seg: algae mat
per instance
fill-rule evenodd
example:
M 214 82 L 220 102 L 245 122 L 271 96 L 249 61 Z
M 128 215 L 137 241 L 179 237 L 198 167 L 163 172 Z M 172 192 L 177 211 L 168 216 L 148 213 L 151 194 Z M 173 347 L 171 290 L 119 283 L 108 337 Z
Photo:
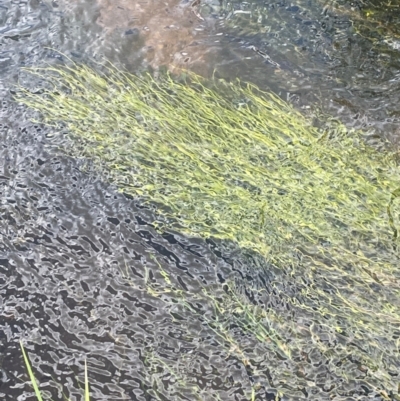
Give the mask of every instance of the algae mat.
M 398 245 L 399 211 L 399 170 L 394 154 L 378 152 L 367 145 L 359 135 L 332 121 L 323 129 L 314 128 L 310 121 L 276 96 L 240 82 L 205 82 L 194 74 L 179 82 L 169 76 L 159 77 L 129 75 L 107 66 L 101 74 L 88 67 L 73 65 L 69 67 L 52 67 L 30 71 L 41 80 L 40 90 L 19 89 L 16 95 L 17 100 L 40 112 L 41 121 L 69 134 L 71 147 L 68 152 L 88 159 L 122 191 L 135 197 L 139 202 L 154 205 L 155 217 L 153 224 L 160 230 L 173 229 L 191 236 L 217 239 L 235 246 L 260 271 L 282 270 L 287 283 L 273 283 L 275 293 L 286 305 L 293 319 L 283 319 L 273 307 L 257 304 L 259 288 L 240 290 L 240 285 L 228 283 L 221 298 L 205 287 L 203 294 L 192 294 L 197 302 L 209 302 L 216 313 L 206 321 L 223 343 L 229 342 L 247 368 L 252 364 L 236 344 L 230 331 L 232 322 L 276 354 L 276 360 L 270 360 L 271 370 L 275 363 L 281 380 L 289 381 L 279 364 L 283 360 L 302 365 L 304 361 L 304 350 L 311 346 L 343 382 L 361 380 L 385 396 L 398 390 L 399 342 L 400 305 Z M 180 296 L 171 284 L 171 278 L 164 272 L 165 293 Z M 308 381 L 305 371 L 291 380 L 298 389 Z M 360 370 L 356 373 L 346 363 L 355 361 Z M 181 304 L 194 313 L 192 305 L 182 299 Z M 256 297 L 242 297 L 246 291 L 253 291 Z M 157 296 L 161 293 L 149 287 L 149 292 Z

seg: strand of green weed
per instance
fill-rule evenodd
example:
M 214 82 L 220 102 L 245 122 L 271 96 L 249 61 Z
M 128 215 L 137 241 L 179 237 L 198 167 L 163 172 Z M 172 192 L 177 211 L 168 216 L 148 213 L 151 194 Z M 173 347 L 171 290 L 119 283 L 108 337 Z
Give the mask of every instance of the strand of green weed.
M 34 374 L 27 355 L 21 339 L 20 344 L 20 345 L 24 360 L 28 373 L 30 379 L 32 383 L 36 397 L 38 401 L 43 401 L 43 399 L 39 388 Z M 87 365 L 86 359 L 85 358 L 84 373 L 84 381 L 85 385 L 84 394 L 84 400 L 86 401 L 90 401 L 89 382 L 88 378 Z
M 20 341 L 20 345 L 22 352 L 24 360 L 28 373 L 30 379 L 37 399 L 39 401 L 43 401 L 36 379 L 33 372 L 30 364 L 29 359 L 25 351 L 22 341 Z

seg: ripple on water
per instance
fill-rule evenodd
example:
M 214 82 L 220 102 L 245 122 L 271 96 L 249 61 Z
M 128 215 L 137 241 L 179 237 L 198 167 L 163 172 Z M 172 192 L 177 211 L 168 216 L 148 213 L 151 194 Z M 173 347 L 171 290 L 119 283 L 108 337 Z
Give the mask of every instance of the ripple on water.
M 94 4 L 82 3 L 75 10 L 82 18 L 70 19 L 65 11 L 46 2 L 0 2 L 0 59 L 2 86 L 0 145 L 0 396 L 7 400 L 34 398 L 29 386 L 18 342 L 23 339 L 43 390 L 51 394 L 54 400 L 63 399 L 60 384 L 72 400 L 81 400 L 84 360 L 87 356 L 93 400 L 127 399 L 132 400 L 155 400 L 157 393 L 168 400 L 195 399 L 193 387 L 201 394 L 200 399 L 250 400 L 252 387 L 257 389 L 257 400 L 285 399 L 379 399 L 379 384 L 371 385 L 371 375 L 354 355 L 359 352 L 346 332 L 333 336 L 323 324 L 311 326 L 312 313 L 299 315 L 287 299 L 294 298 L 314 285 L 307 277 L 295 277 L 266 265 L 256 275 L 252 268 L 253 260 L 238 255 L 234 247 L 185 237 L 175 232 L 157 233 L 151 225 L 153 212 L 118 193 L 83 162 L 60 155 L 54 142 L 45 136 L 51 132 L 26 121 L 25 110 L 10 103 L 8 91 L 3 87 L 16 81 L 17 66 L 39 64 L 45 57 L 60 57 L 54 51 L 44 50 L 45 46 L 74 52 L 74 57 L 119 53 L 106 40 L 102 28 L 93 22 L 100 15 Z M 304 347 L 289 363 L 282 351 L 257 341 L 225 314 L 226 283 L 233 283 L 252 304 L 273 310 L 278 320 L 296 323 Z M 327 353 L 323 356 L 315 344 L 315 338 L 324 346 L 349 347 L 350 353 L 341 360 Z M 137 36 L 134 32 L 121 39 L 121 48 L 137 50 Z M 398 381 L 398 363 L 395 355 L 390 355 L 386 373 Z M 138 66 L 141 60 L 133 50 L 124 60 Z M 400 334 L 388 323 L 388 338 L 396 339 Z M 299 13 L 295 5 L 287 5 L 286 15 Z M 382 291 L 382 286 L 377 284 L 376 292 Z
M 200 381 L 204 380 L 202 369 L 215 376 L 216 388 L 228 394 L 242 387 L 220 380 L 233 376 L 243 377 L 244 385 L 249 379 L 235 358 L 217 357 L 224 351 L 200 321 L 189 320 L 190 314 L 174 304 L 174 298 L 163 293 L 159 264 L 170 274 L 177 292 L 198 293 L 201 288 L 194 278 L 199 277 L 203 286 L 211 286 L 232 273 L 232 266 L 214 255 L 207 244 L 199 240 L 189 240 L 174 233 L 158 234 L 147 222 L 152 211 L 138 208 L 134 203 L 105 185 L 92 171 L 81 172 L 80 163 L 58 155 L 48 148 L 41 129 L 11 124 L 2 126 L 1 134 L 2 144 L 1 159 L 8 162 L 1 165 L 1 228 L 2 242 L 0 259 L 2 308 L 3 383 L 0 388 L 8 399 L 17 398 L 27 388 L 20 380 L 27 381 L 17 341 L 24 339 L 43 389 L 61 397 L 51 377 L 66 385 L 72 399 L 80 392 L 74 376 L 81 377 L 84 358 L 87 354 L 94 399 L 109 399 L 113 397 L 140 399 L 146 385 L 152 385 L 149 373 L 160 364 L 156 359 L 162 357 L 177 368 L 197 372 Z M 203 331 L 204 337 L 195 335 Z
M 62 398 L 60 382 L 73 401 L 80 399 L 84 360 L 87 356 L 93 399 L 123 399 L 144 400 L 161 398 L 171 400 L 194 399 L 196 394 L 206 400 L 251 400 L 253 388 L 259 399 L 319 399 L 329 399 L 332 394 L 345 395 L 352 399 L 377 397 L 376 381 L 363 366 L 351 335 L 334 333 L 333 328 L 316 319 L 311 310 L 298 310 L 292 300 L 307 301 L 306 293 L 316 287 L 328 292 L 332 290 L 318 271 L 313 278 L 293 276 L 290 269 L 276 269 L 260 261 L 256 271 L 257 259 L 239 254 L 235 247 L 183 236 L 175 232 L 157 233 L 149 223 L 154 219 L 153 211 L 118 193 L 82 160 L 73 160 L 57 152 L 58 140 L 46 139 L 47 129 L 24 122 L 26 110 L 16 105 L 3 104 L 3 124 L 1 128 L 0 180 L 1 202 L 0 233 L 2 240 L 0 249 L 1 341 L 2 352 L 0 390 L 9 401 L 30 392 L 19 346 L 19 339 L 24 340 L 42 388 L 56 399 Z M 268 335 L 261 340 L 250 330 L 244 330 L 243 305 L 253 305 L 252 313 L 256 320 L 264 321 Z M 288 357 L 284 346 L 296 340 L 303 346 Z M 394 335 L 392 324 L 387 324 L 388 336 Z M 343 355 L 343 349 L 353 350 L 354 355 Z M 279 337 L 274 335 L 274 328 L 280 327 Z M 10 111 L 15 121 L 6 121 Z M 351 382 L 343 379 L 349 375 L 355 378 Z M 310 305 L 318 306 L 318 302 L 310 299 Z M 394 356 L 386 359 L 395 364 Z M 384 287 L 376 285 L 377 293 Z

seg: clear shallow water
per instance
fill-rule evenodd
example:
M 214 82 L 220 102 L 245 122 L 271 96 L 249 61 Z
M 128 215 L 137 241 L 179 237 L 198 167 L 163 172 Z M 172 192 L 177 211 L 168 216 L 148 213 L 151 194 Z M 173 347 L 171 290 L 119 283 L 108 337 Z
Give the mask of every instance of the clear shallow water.
M 252 271 L 253 261 L 237 257 L 236 249 L 195 239 L 188 239 L 178 233 L 158 234 L 147 222 L 152 221 L 152 212 L 119 194 L 93 171 L 82 168 L 82 162 L 62 156 L 56 149 L 60 142 L 52 140 L 52 132 L 29 122 L 30 114 L 10 101 L 9 90 L 18 78 L 18 68 L 60 58 L 59 54 L 45 47 L 57 48 L 78 60 L 105 57 L 132 70 L 170 65 L 177 68 L 185 64 L 206 76 L 216 69 L 221 76 L 233 78 L 238 76 L 273 89 L 302 107 L 311 107 L 317 102 L 350 125 L 374 127 L 378 133 L 395 130 L 395 121 L 389 121 L 390 110 L 396 109 L 396 53 L 388 51 L 393 68 L 373 69 L 386 52 L 374 51 L 368 40 L 354 38 L 346 14 L 327 18 L 332 28 L 322 28 L 318 6 L 267 3 L 268 19 L 263 21 L 254 4 L 257 25 L 249 24 L 246 14 L 234 10 L 248 11 L 249 4 L 202 5 L 195 13 L 179 4 L 171 10 L 167 26 L 178 25 L 182 28 L 152 33 L 166 16 L 162 13 L 151 25 L 144 9 L 141 24 L 153 29 L 137 31 L 129 10 L 121 24 L 109 3 L 91 4 L 80 2 L 66 4 L 1 2 L 1 62 L 2 116 L 0 170 L 1 195 L 0 246 L 1 324 L 0 392 L 5 399 L 33 399 L 17 341 L 24 339 L 43 389 L 53 394 L 53 399 L 61 399 L 61 394 L 55 383 L 62 383 L 72 400 L 81 398 L 77 378 L 82 379 L 84 356 L 88 358 L 93 399 L 151 399 L 156 388 L 168 399 L 195 399 L 191 386 L 203 391 L 201 399 L 250 400 L 252 387 L 257 388 L 257 399 L 274 399 L 279 390 L 285 392 L 284 399 L 355 399 L 380 398 L 377 382 L 373 387 L 363 364 L 351 354 L 343 361 L 334 361 L 317 350 L 311 338 L 303 353 L 290 363 L 276 351 L 263 347 L 232 324 L 229 329 L 237 338 L 250 363 L 246 364 L 233 343 L 219 338 L 207 322 L 207 317 L 215 314 L 209 305 L 196 298 L 203 288 L 216 290 L 215 296 L 224 297 L 223 283 L 230 278 L 241 288 L 261 288 L 268 291 L 267 302 L 284 320 L 291 321 L 294 311 L 281 294 L 296 295 L 315 283 L 298 280 L 270 267 L 256 275 Z M 334 340 L 321 325 L 312 331 L 328 345 Z M 392 354 L 388 374 L 397 379 L 398 359 Z M 334 47 L 335 40 L 347 44 L 349 35 L 354 41 L 351 47 Z M 395 326 L 388 325 L 388 335 L 397 337 Z M 332 96 L 339 96 L 350 103 L 333 101 Z M 257 301 L 259 295 L 248 292 L 246 296 Z M 182 306 L 182 292 L 191 306 Z M 343 335 L 342 341 L 347 344 L 353 340 Z M 355 72 L 362 69 L 357 82 Z M 158 46 L 164 37 L 166 46 Z M 354 380 L 344 380 L 351 373 Z M 185 39 L 179 42 L 181 30 Z M 362 64 L 361 54 L 367 54 Z
M 350 126 L 361 128 L 373 127 L 373 129 L 389 136 L 397 130 L 397 120 L 399 53 L 393 46 L 396 42 L 394 31 L 390 31 L 390 26 L 396 26 L 397 17 L 397 8 L 393 9 L 391 21 L 384 13 L 380 26 L 378 21 L 362 19 L 363 5 L 356 2 L 340 1 L 336 2 L 282 1 L 251 2 L 227 1 L 222 3 L 220 13 L 223 17 L 219 24 L 233 34 L 238 35 L 245 44 L 247 55 L 251 57 L 251 48 L 255 48 L 260 63 L 264 58 L 264 66 L 256 66 L 255 71 L 249 68 L 245 73 L 247 79 L 257 79 L 265 85 L 271 86 L 292 101 L 304 106 L 316 103 L 329 113 L 338 116 Z

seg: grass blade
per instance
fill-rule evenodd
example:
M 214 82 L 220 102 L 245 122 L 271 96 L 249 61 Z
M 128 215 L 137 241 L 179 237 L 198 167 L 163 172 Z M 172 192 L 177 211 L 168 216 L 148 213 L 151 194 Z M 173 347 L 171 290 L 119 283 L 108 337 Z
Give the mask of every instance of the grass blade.
M 85 397 L 85 401 L 90 401 L 89 390 L 89 384 L 87 370 L 87 363 L 85 358 Z
M 41 394 L 39 389 L 33 372 L 27 355 L 23 346 L 22 340 L 21 342 L 20 340 L 20 344 L 24 359 L 29 376 L 32 383 L 33 388 L 38 401 L 43 401 Z

